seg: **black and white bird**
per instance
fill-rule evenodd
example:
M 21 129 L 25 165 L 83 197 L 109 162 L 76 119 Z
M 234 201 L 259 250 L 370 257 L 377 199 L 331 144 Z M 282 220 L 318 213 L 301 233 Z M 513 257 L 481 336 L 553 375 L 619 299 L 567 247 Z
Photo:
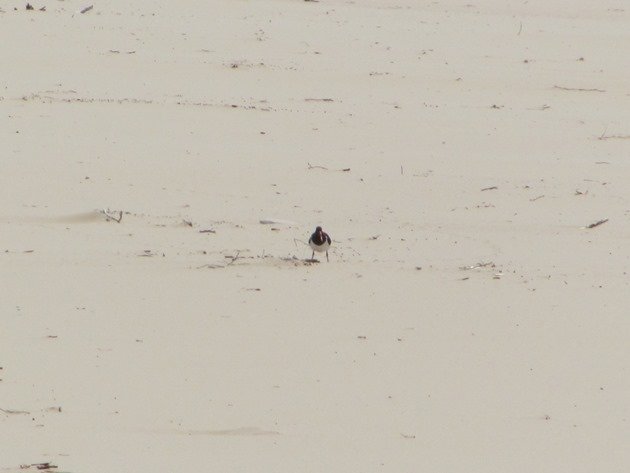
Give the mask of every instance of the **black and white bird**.
M 311 259 L 314 259 L 315 252 L 326 252 L 327 261 L 329 261 L 328 254 L 328 250 L 332 242 L 330 236 L 322 230 L 322 227 L 318 226 L 315 231 L 311 236 L 309 240 L 309 245 L 313 251 Z

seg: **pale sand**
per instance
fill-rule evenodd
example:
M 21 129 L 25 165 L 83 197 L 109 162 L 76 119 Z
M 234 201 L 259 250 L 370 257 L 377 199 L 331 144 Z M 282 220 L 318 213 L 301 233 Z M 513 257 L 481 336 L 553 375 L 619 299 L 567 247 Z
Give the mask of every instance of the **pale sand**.
M 48 11 L 24 11 L 24 2 L 3 2 L 0 17 L 0 118 L 2 126 L 0 277 L 2 281 L 0 347 L 0 408 L 29 414 L 0 412 L 0 471 L 16 471 L 20 464 L 50 462 L 68 473 L 159 472 L 626 472 L 630 467 L 629 272 L 630 254 L 630 85 L 630 9 L 623 1 L 385 1 L 99 1 L 88 14 L 73 13 L 90 2 L 34 2 Z M 306 241 L 318 223 L 334 237 L 330 264 L 306 265 Z M 116 224 L 93 210 L 104 208 L 129 212 Z M 591 230 L 583 227 L 604 218 L 610 221 Z M 261 219 L 290 221 L 263 225 Z

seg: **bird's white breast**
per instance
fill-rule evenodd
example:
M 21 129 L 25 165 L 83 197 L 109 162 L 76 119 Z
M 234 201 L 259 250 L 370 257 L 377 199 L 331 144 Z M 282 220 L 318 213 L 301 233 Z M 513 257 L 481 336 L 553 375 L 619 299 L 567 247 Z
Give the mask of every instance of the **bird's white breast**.
M 321 245 L 317 245 L 312 241 L 314 240 L 310 240 L 309 243 L 310 247 L 315 251 L 319 252 L 323 252 L 327 251 L 330 247 L 330 245 L 327 240 Z

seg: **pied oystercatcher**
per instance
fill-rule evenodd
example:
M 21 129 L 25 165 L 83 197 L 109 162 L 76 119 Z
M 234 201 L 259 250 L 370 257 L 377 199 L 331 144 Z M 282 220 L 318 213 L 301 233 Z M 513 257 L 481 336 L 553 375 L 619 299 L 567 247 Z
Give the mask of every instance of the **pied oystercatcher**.
M 313 261 L 315 252 L 326 252 L 327 261 L 329 261 L 328 254 L 328 250 L 332 242 L 330 236 L 322 230 L 322 227 L 318 226 L 315 231 L 311 236 L 308 242 L 313 251 L 311 260 L 312 259 Z

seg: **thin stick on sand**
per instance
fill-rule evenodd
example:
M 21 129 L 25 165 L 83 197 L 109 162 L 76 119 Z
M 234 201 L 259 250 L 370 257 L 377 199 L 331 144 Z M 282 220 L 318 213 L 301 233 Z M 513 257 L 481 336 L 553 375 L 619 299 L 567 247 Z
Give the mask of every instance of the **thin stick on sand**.
M 620 139 L 630 139 L 630 135 L 606 135 L 607 130 L 607 126 L 604 131 L 602 133 L 597 139 L 599 140 Z
M 311 169 L 320 169 L 324 170 L 329 171 L 330 169 L 326 167 L 318 165 L 312 165 L 309 163 L 307 163 L 309 171 Z M 332 171 L 344 172 L 348 172 L 351 171 L 351 168 L 343 168 L 341 169 L 333 169 Z M 402 171 L 402 166 L 401 169 Z
M 607 222 L 610 219 L 606 218 L 593 223 L 592 223 L 585 227 L 585 228 L 590 229 L 597 227 Z
M 594 88 L 574 88 L 555 85 L 552 87 L 555 89 L 566 91 L 570 91 L 591 92 L 598 92 L 602 93 L 606 92 L 605 90 Z
M 323 166 L 316 165 L 312 165 L 309 163 L 307 163 L 308 167 L 308 169 L 320 169 L 327 170 L 329 169 Z
M 28 415 L 31 413 L 27 411 L 17 410 L 6 409 L 0 408 L 0 412 L 1 412 L 8 415 L 12 414 L 17 415 Z
M 296 238 L 294 238 L 294 243 L 296 247 L 298 246 L 297 244 L 298 242 L 304 245 L 304 246 L 308 246 L 308 243 L 307 243 L 302 240 L 300 240 Z
M 230 262 L 226 265 L 226 267 L 231 265 L 232 264 L 239 258 L 240 252 L 241 251 L 237 251 L 235 255 L 233 256 L 228 256 L 228 258 L 232 258 Z

